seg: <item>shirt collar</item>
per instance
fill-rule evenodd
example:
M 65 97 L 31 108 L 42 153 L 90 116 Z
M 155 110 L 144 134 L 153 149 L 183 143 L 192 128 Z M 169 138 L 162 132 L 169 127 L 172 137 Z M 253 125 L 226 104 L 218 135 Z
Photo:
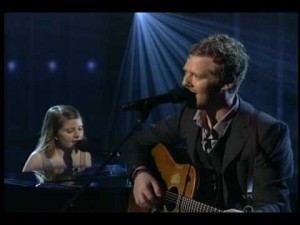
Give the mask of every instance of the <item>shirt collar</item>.
M 222 119 L 215 124 L 213 128 L 217 133 L 219 137 L 223 136 L 232 120 L 234 115 L 237 111 L 239 107 L 239 99 L 237 95 L 234 98 L 233 104 L 231 106 L 228 112 L 224 115 Z M 197 110 L 193 118 L 193 120 L 197 125 L 206 130 L 210 130 L 210 129 L 207 122 L 205 110 Z

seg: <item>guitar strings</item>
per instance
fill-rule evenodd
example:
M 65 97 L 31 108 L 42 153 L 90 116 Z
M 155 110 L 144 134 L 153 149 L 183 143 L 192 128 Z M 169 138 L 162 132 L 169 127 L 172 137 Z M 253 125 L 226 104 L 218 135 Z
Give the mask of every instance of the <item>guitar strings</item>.
M 167 201 L 171 202 L 176 204 L 176 208 L 180 209 L 184 209 L 184 211 L 189 212 L 214 212 L 218 213 L 223 211 L 210 206 L 203 203 L 198 202 L 190 198 L 184 197 L 186 196 L 179 195 L 169 191 L 166 191 L 166 192 L 165 196 Z

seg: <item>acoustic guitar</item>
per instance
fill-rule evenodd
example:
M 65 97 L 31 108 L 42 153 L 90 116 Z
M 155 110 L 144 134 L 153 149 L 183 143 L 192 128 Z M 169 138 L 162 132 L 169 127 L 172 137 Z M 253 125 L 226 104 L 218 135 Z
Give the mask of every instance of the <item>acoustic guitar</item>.
M 151 208 L 147 209 L 141 208 L 135 204 L 133 193 L 131 193 L 129 200 L 128 212 L 210 212 L 219 213 L 223 211 L 203 203 L 197 201 L 193 199 L 199 183 L 199 175 L 197 170 L 192 165 L 188 164 L 179 164 L 174 161 L 169 152 L 167 148 L 161 144 L 157 144 L 152 150 L 152 154 L 156 167 L 159 176 L 159 179 L 165 189 L 164 195 L 161 201 Z

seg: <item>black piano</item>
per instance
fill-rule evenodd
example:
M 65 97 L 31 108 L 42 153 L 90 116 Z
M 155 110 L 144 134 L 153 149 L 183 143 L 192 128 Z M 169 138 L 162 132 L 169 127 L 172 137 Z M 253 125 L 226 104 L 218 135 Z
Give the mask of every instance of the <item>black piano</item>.
M 100 166 L 96 165 L 90 168 L 87 168 L 79 172 L 70 171 L 69 175 L 61 176 L 57 176 L 52 179 L 41 179 L 38 173 L 31 172 L 21 173 L 11 172 L 5 174 L 4 181 L 4 210 L 7 212 L 127 212 L 128 201 L 131 190 L 131 185 L 127 178 L 127 172 L 125 168 L 120 165 L 116 164 L 114 165 L 107 165 L 103 170 L 99 170 Z

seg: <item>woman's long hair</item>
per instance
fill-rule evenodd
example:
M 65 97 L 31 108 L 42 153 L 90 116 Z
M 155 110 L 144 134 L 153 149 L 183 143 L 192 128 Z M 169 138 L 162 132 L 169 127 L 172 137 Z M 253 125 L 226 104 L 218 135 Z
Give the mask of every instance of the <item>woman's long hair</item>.
M 43 123 L 39 140 L 36 149 L 37 152 L 44 152 L 45 156 L 48 158 L 52 157 L 54 153 L 55 147 L 55 139 L 57 136 L 58 131 L 63 125 L 65 121 L 75 119 L 81 119 L 81 116 L 78 110 L 72 106 L 68 105 L 56 105 L 58 106 L 53 106 L 46 112 Z

